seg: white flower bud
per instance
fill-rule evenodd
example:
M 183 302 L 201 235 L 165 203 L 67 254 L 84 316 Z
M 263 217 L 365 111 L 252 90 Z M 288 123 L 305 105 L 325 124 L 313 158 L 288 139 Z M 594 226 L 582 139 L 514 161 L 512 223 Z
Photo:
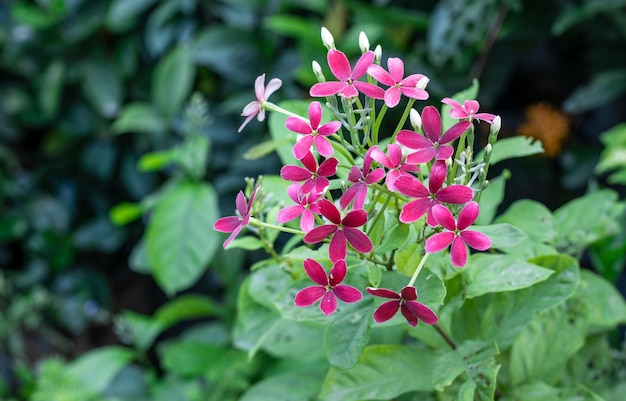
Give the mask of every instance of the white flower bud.
M 409 115 L 410 119 L 410 123 L 414 129 L 414 130 L 418 132 L 421 131 L 422 123 L 421 117 L 419 113 L 414 109 L 411 109 Z
M 323 45 L 329 50 L 333 49 L 335 48 L 335 44 L 334 39 L 332 35 L 328 29 L 322 26 L 321 31 L 321 37 Z
M 485 155 L 487 156 L 491 154 L 492 150 L 492 146 L 491 144 L 487 144 L 485 147 Z
M 493 135 L 497 135 L 499 132 L 501 128 L 501 118 L 499 115 L 494 118 L 490 128 L 490 133 Z
M 376 64 L 380 64 L 382 57 L 382 47 L 379 45 L 377 45 L 374 51 L 375 57 L 375 62 Z
M 416 88 L 421 89 L 425 89 L 430 80 L 428 77 L 425 76 L 417 82 L 416 87 Z
M 325 82 L 325 77 L 324 77 L 322 69 L 320 65 L 317 61 L 313 60 L 312 63 L 312 69 L 314 74 L 319 82 Z
M 370 44 L 367 36 L 362 30 L 359 35 L 359 47 L 362 53 L 365 53 L 370 50 Z

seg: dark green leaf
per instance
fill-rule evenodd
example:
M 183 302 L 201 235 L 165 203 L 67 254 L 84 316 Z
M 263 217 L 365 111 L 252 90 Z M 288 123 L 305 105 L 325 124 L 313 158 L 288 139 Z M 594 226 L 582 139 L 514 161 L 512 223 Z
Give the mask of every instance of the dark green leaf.
M 553 243 L 556 237 L 556 228 L 554 219 L 550 210 L 541 203 L 528 199 L 524 199 L 515 202 L 500 216 L 496 219 L 496 223 L 508 223 L 520 229 L 528 238 L 537 242 Z
M 179 46 L 174 48 L 163 58 L 155 68 L 152 83 L 152 96 L 156 107 L 168 117 L 173 116 L 182 111 L 182 107 L 185 101 L 189 96 L 191 91 L 195 75 L 195 69 L 192 63 L 192 57 L 191 50 L 187 47 L 183 46 Z
M 497 249 L 504 248 L 516 245 L 526 238 L 526 235 L 517 228 L 510 224 L 503 223 L 499 224 L 495 224 L 484 226 L 472 226 L 471 229 L 482 233 L 488 236 L 492 240 L 491 248 Z
M 111 127 L 112 131 L 117 134 L 128 133 L 149 133 L 162 132 L 167 129 L 167 125 L 158 113 L 148 104 L 136 102 L 127 104 L 121 111 Z
M 276 375 L 262 380 L 252 385 L 238 401 L 307 401 L 315 399 L 319 393 L 324 377 L 317 372 L 294 372 L 286 371 Z
M 154 314 L 154 318 L 170 326 L 184 320 L 210 317 L 221 314 L 220 308 L 213 300 L 207 297 L 193 294 L 187 294 L 176 298 L 161 306 Z
M 622 294 L 618 291 L 616 287 L 598 275 L 588 270 L 581 270 L 581 281 L 576 295 L 586 306 L 588 310 L 589 320 L 589 325 L 597 329 L 614 329 L 617 325 L 626 323 L 626 303 Z
M 83 68 L 83 89 L 87 98 L 98 113 L 103 117 L 109 119 L 117 115 L 124 95 L 124 90 L 121 77 L 115 65 L 105 60 L 101 59 L 86 63 Z
M 100 392 L 104 390 L 122 368 L 135 358 L 135 352 L 131 349 L 114 346 L 107 346 L 92 350 L 82 355 L 71 363 L 68 367 L 70 373 L 81 381 L 82 384 L 93 391 Z
M 370 328 L 372 322 L 373 304 L 373 298 L 369 298 L 355 303 L 346 305 L 342 310 L 338 312 L 328 326 L 325 333 L 325 349 L 327 357 L 331 365 L 342 369 L 346 369 L 354 366 L 357 362 L 369 340 Z
M 449 350 L 438 358 L 437 362 L 433 368 L 433 381 L 436 391 L 443 391 L 445 387 L 449 386 L 461 373 L 466 372 L 471 379 L 476 384 L 478 374 L 481 373 L 481 366 L 487 362 L 492 361 L 494 356 L 499 353 L 498 349 L 493 342 L 479 342 L 467 341 L 462 344 L 456 349 Z
M 108 28 L 115 32 L 125 30 L 131 26 L 136 18 L 153 4 L 157 0 L 135 0 L 131 1 L 123 0 L 113 0 L 110 5 L 106 17 L 106 21 Z
M 606 71 L 593 76 L 590 82 L 579 87 L 564 101 L 563 108 L 565 112 L 574 114 L 589 111 L 604 106 L 617 98 L 626 91 L 626 73 L 622 68 L 614 70 Z
M 544 152 L 541 142 L 532 138 L 524 136 L 514 136 L 516 137 L 511 137 L 499 139 L 495 142 L 489 161 L 490 165 L 494 165 L 500 161 L 539 154 Z M 480 153 L 476 158 L 478 161 L 482 157 Z

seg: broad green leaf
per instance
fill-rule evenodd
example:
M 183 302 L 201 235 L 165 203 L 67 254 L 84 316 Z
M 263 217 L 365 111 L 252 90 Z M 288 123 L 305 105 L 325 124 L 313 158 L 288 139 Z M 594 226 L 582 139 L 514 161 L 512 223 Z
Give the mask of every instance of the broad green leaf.
M 478 79 L 472 79 L 472 85 L 465 89 L 451 96 L 452 99 L 463 105 L 464 101 L 469 100 L 473 100 L 477 99 L 478 94 L 480 86 Z M 442 104 L 441 108 L 442 128 L 444 132 L 459 121 L 450 117 L 450 112 L 452 107 L 446 104 Z
M 262 189 L 265 195 L 268 200 L 275 201 L 282 207 L 290 206 L 294 204 L 293 200 L 289 196 L 287 190 L 292 183 L 283 179 L 278 175 L 264 175 L 262 179 Z M 277 223 L 274 221 L 267 221 L 271 223 Z
M 139 160 L 137 166 L 140 171 L 147 172 L 158 171 L 162 169 L 171 163 L 174 157 L 174 153 L 170 150 L 163 151 L 150 152 L 142 155 Z
M 238 86 L 243 82 L 248 82 L 250 100 L 256 100 L 254 94 L 254 80 L 259 71 L 258 61 L 263 58 L 257 45 L 259 38 L 253 30 L 236 28 L 222 24 L 208 24 L 198 32 L 192 46 L 192 54 L 196 65 L 207 66 L 212 71 L 221 75 L 221 79 L 230 81 Z M 266 85 L 273 76 L 266 75 Z M 236 16 L 239 17 L 240 12 L 238 9 Z
M 324 376 L 318 372 L 295 372 L 285 371 L 277 375 L 266 378 L 252 385 L 243 395 L 238 401 L 307 401 L 316 399 L 322 385 Z
M 480 213 L 475 223 L 478 225 L 487 225 L 492 223 L 496 215 L 498 208 L 504 199 L 504 193 L 506 181 L 511 177 L 510 171 L 505 169 L 499 176 L 489 180 L 489 183 L 487 187 L 480 195 Z
M 466 300 L 460 309 L 446 313 L 439 319 L 451 322 L 451 335 L 458 342 L 465 340 L 483 340 L 496 341 L 498 346 L 502 350 L 506 349 L 515 339 L 522 330 L 534 319 L 537 314 L 552 308 L 562 303 L 573 295 L 579 282 L 579 268 L 576 260 L 566 255 L 550 255 L 529 260 L 534 264 L 555 271 L 552 275 L 546 280 L 526 288 L 514 291 L 492 293 Z
M 327 357 L 331 365 L 343 369 L 350 368 L 356 364 L 369 340 L 370 328 L 373 321 L 372 316 L 373 310 L 373 298 L 368 298 L 352 304 L 346 305 L 342 311 L 335 316 L 328 326 L 325 333 L 324 340 L 325 349 Z
M 506 138 L 498 139 L 493 146 L 493 148 L 489 162 L 491 166 L 501 161 L 509 159 L 529 156 L 542 153 L 544 152 L 541 142 L 532 138 L 523 136 L 515 136 Z M 476 158 L 476 160 L 482 160 L 482 151 Z
M 411 225 L 400 223 L 396 223 L 393 228 L 387 230 L 382 242 L 374 248 L 374 254 L 381 254 L 392 251 L 398 249 L 402 249 L 404 244 L 411 242 L 413 236 L 412 235 Z
M 204 375 L 213 367 L 221 365 L 223 368 L 227 368 L 234 362 L 238 360 L 242 362 L 246 361 L 246 356 L 245 352 L 207 343 L 197 342 L 193 342 L 171 341 L 158 347 L 163 367 L 169 372 L 172 372 L 184 377 L 195 377 L 200 375 Z
M 200 134 L 193 134 L 187 136 L 183 142 L 177 147 L 173 149 L 173 160 L 186 174 L 190 178 L 199 182 L 204 177 L 206 170 L 207 160 L 210 144 L 208 138 Z
M 589 82 L 578 87 L 563 103 L 563 108 L 566 113 L 576 114 L 581 113 L 595 109 L 605 105 L 616 99 L 626 91 L 626 72 L 622 67 L 614 70 L 610 70 L 595 74 Z
M 595 242 L 589 247 L 589 255 L 591 259 L 594 270 L 598 272 L 603 277 L 612 283 L 616 283 L 624 267 L 626 260 L 626 231 L 621 231 L 615 235 Z
M 612 372 L 614 368 L 615 361 L 614 352 L 609 342 L 608 336 L 601 334 L 589 336 L 585 339 L 585 345 L 579 350 L 568 360 L 566 371 L 559 379 L 559 383 L 564 386 L 573 386 L 581 384 L 597 389 L 614 387 L 615 383 L 615 378 Z M 607 397 L 607 400 L 618 400 L 621 398 L 613 397 Z
M 187 182 L 181 182 L 166 193 L 155 206 L 153 215 L 148 225 L 146 236 L 146 248 L 149 262 L 152 268 L 155 279 L 161 288 L 170 295 L 190 286 L 201 276 L 219 245 L 220 236 L 211 229 L 217 218 L 218 212 L 216 195 L 212 187 L 207 184 L 198 184 Z
M 553 243 L 556 237 L 556 230 L 554 218 L 550 210 L 541 203 L 528 199 L 523 199 L 513 203 L 504 213 L 495 220 L 496 223 L 508 223 L 518 228 L 530 239 L 537 242 Z
M 411 277 L 415 271 L 418 265 L 422 258 L 423 245 L 416 243 L 412 243 L 407 246 L 403 247 L 396 253 L 395 257 L 395 261 L 398 272 L 406 276 Z
M 541 381 L 535 381 L 515 388 L 513 396 L 515 401 L 604 401 L 604 399 L 589 389 L 580 384 L 576 384 L 566 388 L 558 387 L 553 387 Z
M 127 104 L 121 111 L 116 119 L 113 123 L 111 128 L 113 132 L 117 134 L 130 133 L 156 133 L 165 131 L 167 127 L 165 120 L 149 105 L 144 103 L 137 102 Z
M 154 314 L 154 318 L 169 326 L 177 323 L 183 320 L 210 317 L 221 314 L 220 308 L 213 300 L 207 297 L 193 294 L 187 294 L 176 298 L 168 302 L 159 308 Z
M 437 360 L 438 354 L 428 349 L 419 349 L 401 345 L 375 345 L 364 348 L 366 349 L 356 365 L 349 369 L 343 370 L 336 368 L 331 368 L 326 377 L 320 396 L 323 401 L 355 401 L 373 399 L 390 399 L 411 391 L 433 391 L 433 367 Z
M 129 310 L 126 310 L 122 312 L 121 318 L 118 323 L 119 327 L 121 327 L 122 337 L 126 338 L 127 342 L 131 342 L 137 348 L 142 351 L 147 351 L 152 345 L 156 339 L 162 332 L 168 328 L 168 324 L 158 320 L 150 316 L 137 313 Z
M 495 224 L 484 226 L 472 226 L 471 229 L 482 233 L 488 236 L 492 240 L 491 248 L 497 249 L 509 247 L 516 245 L 526 238 L 526 235 L 513 225 L 504 223 Z
M 82 86 L 86 97 L 98 113 L 103 117 L 108 119 L 117 115 L 124 95 L 124 88 L 121 75 L 117 70 L 115 65 L 104 59 L 99 59 L 92 62 L 89 62 L 84 65 Z
M 153 100 L 157 108 L 168 117 L 173 116 L 181 111 L 183 104 L 190 94 L 195 76 L 195 69 L 192 62 L 192 55 L 190 49 L 185 46 L 177 46 L 166 55 L 157 65 L 154 71 L 152 82 L 152 94 Z
M 157 0 L 135 0 L 131 1 L 123 0 L 113 0 L 110 5 L 106 17 L 106 23 L 108 28 L 115 32 L 126 30 L 132 26 L 136 18 L 153 4 Z
M 499 352 L 494 342 L 480 342 L 466 341 L 455 349 L 449 350 L 438 358 L 437 362 L 433 368 L 433 381 L 435 390 L 442 391 L 454 381 L 461 373 L 465 372 L 472 380 L 475 384 L 479 380 L 478 375 L 481 371 L 481 366 L 492 359 Z
M 134 221 L 142 216 L 144 209 L 142 205 L 128 202 L 124 202 L 117 205 L 112 208 L 109 215 L 110 219 L 115 225 L 122 226 Z
M 565 369 L 565 362 L 583 346 L 587 330 L 587 311 L 584 304 L 575 299 L 556 307 L 540 315 L 522 331 L 514 342 L 511 349 L 510 370 L 512 384 L 518 384 L 530 382 L 534 380 L 541 380 L 549 384 L 556 384 Z
M 114 378 L 122 368 L 132 361 L 135 357 L 135 353 L 132 349 L 115 346 L 105 346 L 89 351 L 70 363 L 68 367 L 69 372 L 75 377 L 79 379 L 84 386 L 94 391 L 99 392 L 103 391 Z
M 459 390 L 457 396 L 456 401 L 475 401 L 474 395 L 477 387 L 476 382 L 469 380 L 465 381 Z
M 529 287 L 537 283 L 544 281 L 555 272 L 550 269 L 541 267 L 537 265 L 523 261 L 507 255 L 485 254 L 478 254 L 471 258 L 470 266 L 463 270 L 462 276 L 465 283 L 465 294 L 467 298 L 474 298 L 489 293 L 511 291 Z
M 249 251 L 257 250 L 263 248 L 263 242 L 259 238 L 250 236 L 246 236 L 241 238 L 236 238 L 228 245 L 227 249 L 240 248 Z
M 594 170 L 596 174 L 601 174 L 617 168 L 626 168 L 626 123 L 622 123 L 615 126 L 601 134 L 600 138 L 605 147 Z
M 588 270 L 581 270 L 581 281 L 576 295 L 586 306 L 588 310 L 589 320 L 589 324 L 591 328 L 602 329 L 612 329 L 621 324 L 626 323 L 626 302 L 616 287 L 597 274 Z

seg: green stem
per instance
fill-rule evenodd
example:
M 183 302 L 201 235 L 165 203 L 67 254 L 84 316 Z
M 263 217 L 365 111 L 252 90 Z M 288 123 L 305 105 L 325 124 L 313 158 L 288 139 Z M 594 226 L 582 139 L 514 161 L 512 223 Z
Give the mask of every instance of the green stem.
M 272 224 L 261 221 L 253 217 L 250 217 L 249 224 L 256 227 L 272 229 L 292 234 L 300 235 L 304 236 L 306 233 L 302 231 Z
M 457 165 L 456 160 L 459 160 L 461 154 L 464 150 L 465 145 L 465 141 L 467 134 L 468 130 L 464 131 L 460 138 L 458 143 L 456 153 L 453 161 L 452 174 L 447 178 L 452 181 L 448 182 L 448 184 L 455 181 L 454 180 L 456 177 L 457 169 Z
M 408 287 L 413 286 L 419 274 L 430 254 L 431 253 L 425 253 L 412 276 L 411 279 L 407 285 Z
M 374 145 L 378 145 L 379 132 L 380 126 L 382 122 L 382 120 L 388 109 L 388 105 L 384 104 L 381 109 L 379 113 L 374 122 L 374 125 L 372 129 L 372 141 Z
M 301 116 L 285 109 L 273 103 L 266 101 L 265 101 L 261 103 L 261 108 L 266 110 L 271 111 L 277 112 L 281 114 L 293 117 L 297 117 L 307 122 L 307 123 L 311 123 L 308 119 Z
M 395 129 L 392 137 L 390 141 L 390 143 L 394 143 L 396 137 L 398 133 L 402 128 L 404 125 L 410 113 L 410 111 L 415 101 L 415 99 L 409 98 L 409 100 L 405 108 L 404 112 L 399 121 Z

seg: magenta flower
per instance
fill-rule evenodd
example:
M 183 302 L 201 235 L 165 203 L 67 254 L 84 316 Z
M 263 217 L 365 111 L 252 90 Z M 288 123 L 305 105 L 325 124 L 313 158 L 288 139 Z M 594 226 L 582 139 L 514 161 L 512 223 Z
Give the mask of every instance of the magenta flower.
M 274 78 L 270 80 L 267 86 L 264 85 L 265 79 L 265 74 L 261 74 L 255 81 L 255 92 L 257 100 L 249 103 L 243 109 L 241 116 L 246 116 L 246 118 L 238 130 L 240 133 L 246 125 L 251 121 L 254 116 L 257 116 L 257 120 L 261 122 L 265 120 L 265 111 L 263 107 L 263 103 L 268 100 L 269 96 L 281 87 L 282 82 L 279 78 Z
M 478 101 L 474 100 L 465 100 L 463 105 L 454 100 L 450 98 L 444 98 L 442 102 L 451 106 L 452 108 L 450 111 L 450 116 L 455 119 L 472 121 L 473 120 L 481 120 L 491 124 L 496 115 L 488 113 L 477 113 L 480 106 Z
M 333 203 L 324 198 L 317 203 L 321 214 L 329 220 L 330 224 L 320 226 L 313 229 L 306 234 L 303 239 L 305 243 L 310 244 L 317 243 L 327 238 L 332 236 L 329 247 L 329 253 L 330 259 L 334 262 L 341 259 L 345 259 L 347 252 L 347 242 L 357 251 L 363 253 L 369 253 L 373 248 L 373 244 L 367 235 L 356 227 L 363 226 L 367 221 L 367 213 L 361 209 L 349 211 L 342 219 L 340 212 Z
M 355 166 L 351 167 L 348 177 L 348 181 L 354 183 L 343 194 L 340 200 L 340 207 L 344 209 L 354 200 L 353 205 L 354 209 L 363 209 L 367 193 L 368 186 L 378 182 L 385 176 L 385 171 L 381 167 L 371 171 L 371 167 L 373 160 L 370 153 L 374 150 L 374 146 L 366 152 L 363 163 L 363 168 L 361 169 Z
M 325 159 L 318 167 L 318 162 L 310 151 L 300 160 L 305 168 L 293 165 L 282 166 L 280 174 L 282 178 L 288 181 L 305 181 L 300 189 L 302 194 L 312 193 L 314 189 L 316 193 L 324 193 L 329 186 L 329 181 L 327 177 L 335 175 L 338 163 L 336 158 Z
M 427 324 L 436 324 L 438 321 L 438 317 L 430 308 L 423 304 L 416 301 L 418 297 L 416 287 L 408 286 L 403 288 L 399 294 L 388 289 L 382 288 L 374 288 L 370 287 L 366 289 L 369 294 L 380 297 L 394 299 L 380 305 L 373 315 L 374 319 L 377 323 L 381 323 L 390 319 L 396 314 L 399 309 L 409 324 L 414 327 L 418 324 L 419 320 L 423 321 Z
M 442 126 L 441 118 L 438 110 L 432 106 L 428 106 L 423 109 L 422 116 L 422 126 L 426 136 L 421 135 L 409 130 L 401 130 L 397 136 L 397 142 L 411 149 L 417 150 L 417 152 L 407 155 L 407 162 L 410 164 L 417 164 L 429 162 L 434 158 L 437 160 L 444 160 L 449 158 L 453 155 L 454 149 L 452 146 L 446 144 L 456 140 L 472 124 L 468 121 L 461 121 L 453 126 L 441 136 Z
M 452 185 L 442 188 L 444 182 L 447 175 L 447 168 L 444 160 L 438 160 L 432 165 L 428 182 L 428 189 L 417 179 L 412 176 L 403 176 L 398 178 L 394 183 L 396 190 L 405 195 L 414 199 L 404 205 L 399 219 L 404 223 L 410 223 L 417 220 L 427 213 L 427 223 L 433 227 L 439 224 L 434 219 L 432 211 L 433 206 L 441 203 L 464 204 L 470 201 L 473 197 L 473 191 L 469 186 L 463 185 Z
M 416 165 L 408 162 L 408 157 L 405 158 L 399 145 L 395 144 L 389 144 L 387 148 L 389 155 L 387 155 L 378 149 L 376 145 L 372 147 L 371 157 L 389 170 L 385 182 L 386 185 L 389 190 L 393 191 L 395 190 L 394 183 L 400 176 L 412 176 L 409 172 L 419 171 L 419 167 Z
M 435 253 L 445 249 L 452 243 L 450 253 L 452 262 L 454 266 L 459 267 L 465 266 L 467 259 L 467 252 L 466 245 L 474 249 L 482 251 L 491 247 L 491 240 L 485 234 L 475 231 L 466 229 L 475 221 L 479 214 L 479 205 L 475 202 L 469 202 L 461 211 L 456 222 L 449 209 L 441 205 L 436 205 L 432 207 L 433 216 L 437 223 L 445 229 L 443 232 L 437 233 L 426 240 L 425 247 L 426 252 Z
M 325 271 L 321 265 L 316 261 L 312 259 L 305 259 L 304 264 L 305 271 L 311 280 L 318 284 L 317 286 L 309 286 L 299 291 L 296 295 L 294 300 L 294 304 L 299 307 L 306 307 L 311 305 L 322 299 L 320 306 L 321 311 L 327 316 L 333 313 L 337 307 L 337 298 L 346 303 L 353 303 L 359 301 L 362 297 L 361 291 L 351 286 L 340 284 L 346 276 L 347 270 L 345 260 L 342 259 L 335 261 L 333 267 L 327 276 Z
M 312 102 L 308 109 L 310 124 L 297 117 L 287 117 L 285 127 L 294 132 L 305 135 L 295 144 L 292 150 L 294 157 L 299 160 L 303 158 L 309 151 L 313 143 L 321 156 L 330 157 L 333 153 L 333 149 L 330 143 L 325 137 L 338 131 L 341 126 L 341 122 L 337 121 L 333 121 L 320 126 L 322 111 L 321 106 L 319 102 Z
M 214 224 L 214 230 L 231 234 L 224 243 L 222 247 L 226 248 L 230 243 L 249 222 L 251 215 L 251 209 L 256 195 L 260 188 L 258 185 L 253 192 L 248 203 L 246 201 L 243 191 L 240 190 L 236 198 L 236 208 L 239 216 L 229 216 L 218 219 Z
M 287 192 L 289 196 L 296 204 L 291 206 L 286 207 L 280 210 L 277 216 L 277 221 L 282 224 L 295 219 L 301 216 L 300 225 L 302 231 L 309 232 L 314 226 L 315 215 L 320 213 L 317 202 L 323 194 L 321 193 L 313 192 L 307 195 L 302 193 L 300 184 L 294 183 L 288 187 Z
M 374 52 L 368 51 L 361 56 L 352 71 L 348 60 L 344 53 L 335 49 L 330 49 L 327 55 L 328 64 L 333 74 L 339 81 L 323 82 L 315 84 L 310 90 L 310 95 L 314 97 L 324 97 L 338 94 L 348 98 L 358 96 L 359 92 L 375 99 L 383 99 L 384 93 L 383 89 L 367 82 L 358 81 L 362 76 L 366 74 L 368 68 L 373 62 L 375 57 Z
M 384 92 L 384 101 L 387 106 L 393 108 L 399 103 L 401 95 L 418 100 L 424 100 L 428 99 L 429 95 L 424 89 L 416 86 L 423 80 L 429 80 L 423 74 L 412 74 L 404 79 L 404 64 L 400 58 L 389 58 L 387 62 L 389 73 L 380 66 L 376 64 L 372 64 L 367 70 L 368 74 L 381 83 L 390 87 Z

